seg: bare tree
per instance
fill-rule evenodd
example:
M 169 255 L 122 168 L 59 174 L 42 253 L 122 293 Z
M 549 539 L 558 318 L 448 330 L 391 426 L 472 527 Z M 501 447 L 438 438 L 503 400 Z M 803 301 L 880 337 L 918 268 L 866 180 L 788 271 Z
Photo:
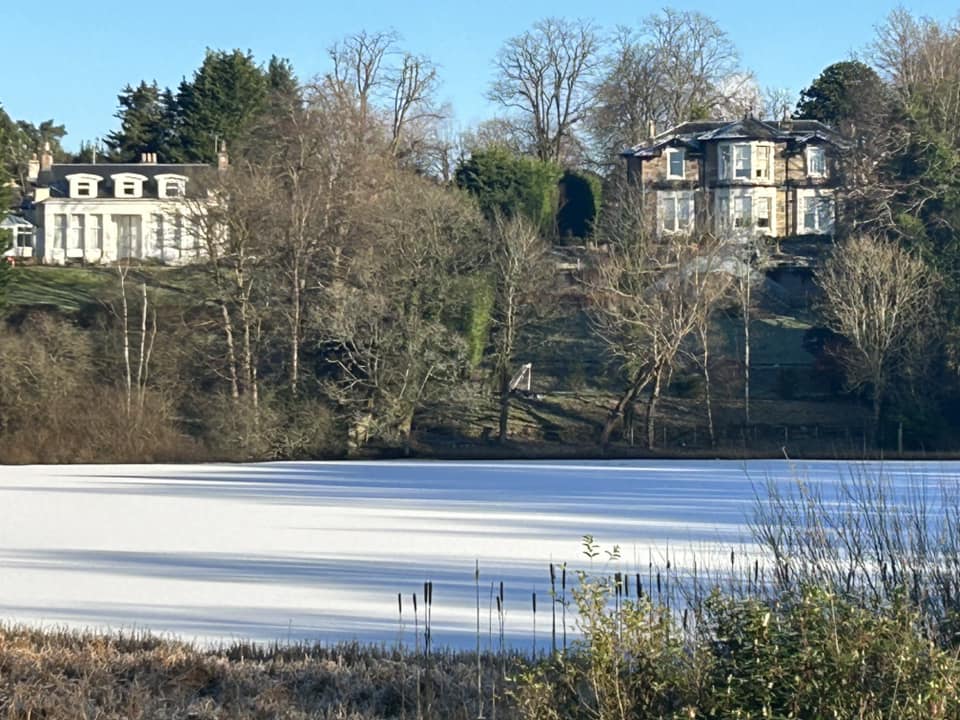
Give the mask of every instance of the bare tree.
M 333 71 L 321 80 L 313 83 L 314 93 L 321 87 L 335 96 L 341 109 L 351 108 L 356 114 L 357 139 L 361 145 L 367 145 L 379 135 L 385 137 L 389 153 L 400 160 L 415 154 L 439 134 L 438 124 L 448 115 L 447 109 L 435 101 L 438 84 L 437 68 L 429 58 L 403 51 L 399 48 L 400 36 L 393 31 L 370 33 L 363 31 L 346 37 L 329 49 L 329 54 L 333 64 Z
M 871 392 L 874 429 L 879 441 L 882 406 L 892 382 L 907 372 L 918 348 L 924 347 L 929 342 L 932 319 L 929 312 L 936 292 L 937 278 L 922 259 L 894 243 L 863 235 L 837 247 L 815 276 L 824 296 L 820 308 L 826 325 L 844 337 L 848 343 L 840 352 L 840 359 L 845 369 L 847 382 L 851 388 L 869 387 Z
M 340 275 L 321 293 L 325 311 L 318 319 L 317 340 L 325 346 L 334 372 L 328 389 L 351 423 L 353 440 L 359 444 L 376 439 L 410 446 L 416 415 L 429 401 L 449 395 L 467 365 L 466 344 L 444 321 L 456 279 L 477 269 L 476 251 L 481 224 L 479 213 L 463 196 L 402 170 L 387 171 L 388 184 L 380 190 L 377 206 L 369 209 L 364 225 L 356 225 L 353 232 L 371 237 Z
M 650 126 L 665 128 L 690 120 L 725 117 L 734 112 L 742 112 L 742 102 L 734 102 L 752 82 L 752 75 L 740 69 L 738 51 L 728 36 L 712 19 L 698 12 L 665 9 L 661 13 L 647 17 L 637 29 L 620 26 L 615 33 L 611 50 L 602 61 L 602 72 L 595 88 L 596 103 L 589 119 L 590 130 L 601 161 L 606 163 L 617 152 L 646 138 Z
M 392 79 L 391 150 L 395 157 L 401 153 L 407 130 L 411 127 L 430 125 L 424 121 L 438 122 L 444 118 L 444 112 L 433 103 L 437 84 L 437 69 L 429 59 L 405 53 L 398 68 L 394 71 Z
M 708 304 L 716 301 L 720 295 L 712 290 L 720 264 L 722 241 L 710 236 L 693 237 L 683 234 L 666 234 L 656 237 L 649 230 L 649 219 L 644 215 L 640 188 L 626 187 L 615 206 L 608 209 L 598 231 L 600 240 L 609 244 L 609 251 L 598 265 L 596 279 L 591 282 L 592 316 L 595 331 L 616 359 L 626 378 L 626 386 L 619 400 L 609 414 L 601 435 L 601 445 L 607 444 L 615 427 L 643 391 L 648 391 L 645 426 L 647 446 L 654 447 L 656 411 L 664 388 L 684 353 L 685 343 L 697 332 Z
M 591 104 L 590 82 L 595 66 L 599 39 L 589 22 L 547 18 L 534 24 L 533 28 L 521 35 L 508 40 L 500 50 L 495 61 L 497 73 L 488 97 L 516 115 L 516 127 L 527 139 L 530 150 L 538 158 L 545 161 L 562 162 L 576 145 L 575 128 L 583 119 Z
M 548 246 L 535 225 L 521 216 L 509 219 L 498 214 L 494 217 L 491 237 L 493 248 L 492 266 L 496 288 L 493 315 L 493 351 L 494 373 L 500 406 L 498 435 L 500 442 L 505 442 L 508 436 L 511 395 L 511 379 L 516 369 L 515 362 L 521 335 L 533 324 L 543 320 L 552 307 L 551 298 L 555 280 L 554 264 L 549 254 Z
M 362 127 L 367 127 L 377 95 L 388 82 L 388 73 L 383 71 L 383 66 L 388 55 L 396 51 L 395 47 L 399 37 L 397 33 L 384 31 L 374 32 L 361 31 L 345 38 L 331 47 L 328 52 L 333 64 L 333 70 L 329 77 L 330 84 L 341 98 L 346 98 L 356 102 Z
M 762 266 L 766 259 L 766 254 L 762 239 L 748 235 L 744 238 L 739 238 L 737 244 L 741 249 L 741 257 L 736 258 L 736 268 L 730 285 L 741 323 L 743 343 L 742 347 L 743 397 L 744 421 L 747 426 L 751 423 L 750 409 L 751 391 L 751 325 L 756 307 L 755 286 L 762 282 L 763 278 Z

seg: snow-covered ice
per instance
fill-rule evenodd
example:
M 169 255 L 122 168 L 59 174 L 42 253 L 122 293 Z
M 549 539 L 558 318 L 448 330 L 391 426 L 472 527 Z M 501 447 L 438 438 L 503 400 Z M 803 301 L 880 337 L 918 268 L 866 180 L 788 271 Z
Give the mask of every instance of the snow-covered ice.
M 589 565 L 581 553 L 581 536 L 591 533 L 605 549 L 620 544 L 623 558 L 616 569 L 635 571 L 668 552 L 678 565 L 694 557 L 727 556 L 732 547 L 749 550 L 747 524 L 756 484 L 801 475 L 831 482 L 846 472 L 844 463 L 763 461 L 486 462 L 282 463 L 242 465 L 58 466 L 0 467 L 0 621 L 117 630 L 144 629 L 202 642 L 316 640 L 356 640 L 392 643 L 399 639 L 397 593 L 403 593 L 406 613 L 404 639 L 410 642 L 413 625 L 410 597 L 427 579 L 434 583 L 433 635 L 435 644 L 471 646 L 476 621 L 474 562 L 480 561 L 484 630 L 488 620 L 489 584 L 505 582 L 506 634 L 516 642 L 527 642 L 532 630 L 531 591 L 539 595 L 538 634 L 549 632 L 548 562 L 567 562 L 571 569 Z M 887 473 L 960 475 L 960 463 L 886 463 Z

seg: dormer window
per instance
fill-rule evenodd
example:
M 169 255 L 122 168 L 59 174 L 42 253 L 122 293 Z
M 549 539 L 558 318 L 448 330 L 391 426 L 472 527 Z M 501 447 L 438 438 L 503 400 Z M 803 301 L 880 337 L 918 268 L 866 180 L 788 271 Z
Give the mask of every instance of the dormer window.
M 165 199 L 181 198 L 185 196 L 185 191 L 187 179 L 185 176 L 174 174 L 157 174 L 155 178 L 157 185 L 158 198 Z
M 807 174 L 811 177 L 826 177 L 826 157 L 825 148 L 816 146 L 807 148 Z
M 66 176 L 69 186 L 69 198 L 95 198 L 98 194 L 98 185 L 102 178 L 96 175 L 85 173 L 74 173 Z
M 148 179 L 145 176 L 135 173 L 118 173 L 110 176 L 114 183 L 114 196 L 117 198 L 142 198 L 143 183 Z
M 684 168 L 685 158 L 685 151 L 682 149 L 672 149 L 667 152 L 667 179 L 683 180 L 685 176 Z

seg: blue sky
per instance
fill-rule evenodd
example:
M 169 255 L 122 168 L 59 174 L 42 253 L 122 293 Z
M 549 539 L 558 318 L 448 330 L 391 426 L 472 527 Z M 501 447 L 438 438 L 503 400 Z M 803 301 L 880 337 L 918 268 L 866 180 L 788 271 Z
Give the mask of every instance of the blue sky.
M 359 30 L 395 29 L 404 37 L 404 48 L 430 57 L 441 66 L 442 98 L 453 103 L 457 125 L 466 127 L 494 113 L 484 96 L 492 75 L 491 61 L 504 39 L 522 32 L 538 19 L 551 15 L 586 18 L 607 31 L 619 24 L 630 25 L 667 4 L 617 0 L 586 3 L 569 0 L 486 0 L 477 3 L 376 0 L 331 3 L 326 0 L 276 0 L 272 3 L 237 0 L 169 0 L 155 4 L 135 4 L 105 0 L 94 3 L 51 0 L 41 10 L 31 3 L 15 2 L 2 10 L 3 26 L 14 31 L 4 33 L 4 64 L 0 76 L 0 102 L 12 117 L 38 122 L 51 117 L 67 125 L 66 147 L 76 149 L 82 141 L 104 135 L 115 127 L 116 95 L 124 85 L 146 79 L 174 87 L 201 63 L 205 47 L 251 49 L 260 61 L 274 54 L 289 58 L 301 79 L 327 70 L 326 48 L 343 35 Z M 720 3 L 673 0 L 671 8 L 698 10 L 714 18 L 739 47 L 745 67 L 754 71 L 761 86 L 785 87 L 799 93 L 827 64 L 850 57 L 872 39 L 875 26 L 899 3 L 895 0 L 849 1 L 812 0 L 755 3 L 732 0 Z M 956 16 L 957 6 L 944 0 L 915 0 L 907 6 L 912 13 L 946 20 Z

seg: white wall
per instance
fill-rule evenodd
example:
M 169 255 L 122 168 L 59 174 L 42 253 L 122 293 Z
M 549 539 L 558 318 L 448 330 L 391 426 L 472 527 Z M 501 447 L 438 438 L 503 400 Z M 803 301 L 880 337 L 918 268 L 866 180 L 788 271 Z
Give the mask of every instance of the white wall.
M 199 240 L 190 230 L 187 218 L 182 216 L 180 243 L 175 238 L 175 222 L 178 212 L 186 214 L 181 200 L 91 198 L 51 198 L 42 202 L 42 220 L 37 239 L 37 255 L 45 263 L 62 264 L 69 260 L 82 260 L 88 263 L 108 263 L 119 259 L 119 239 L 114 215 L 139 216 L 141 230 L 139 248 L 134 248 L 133 255 L 134 259 L 153 259 L 173 264 L 189 262 L 200 255 Z M 71 247 L 73 235 L 73 221 L 76 214 L 84 217 L 83 247 Z M 56 247 L 56 215 L 67 215 L 67 235 L 64 247 Z M 163 217 L 163 245 L 157 245 L 154 216 Z M 102 248 L 94 235 L 93 220 L 98 214 L 102 219 Z

